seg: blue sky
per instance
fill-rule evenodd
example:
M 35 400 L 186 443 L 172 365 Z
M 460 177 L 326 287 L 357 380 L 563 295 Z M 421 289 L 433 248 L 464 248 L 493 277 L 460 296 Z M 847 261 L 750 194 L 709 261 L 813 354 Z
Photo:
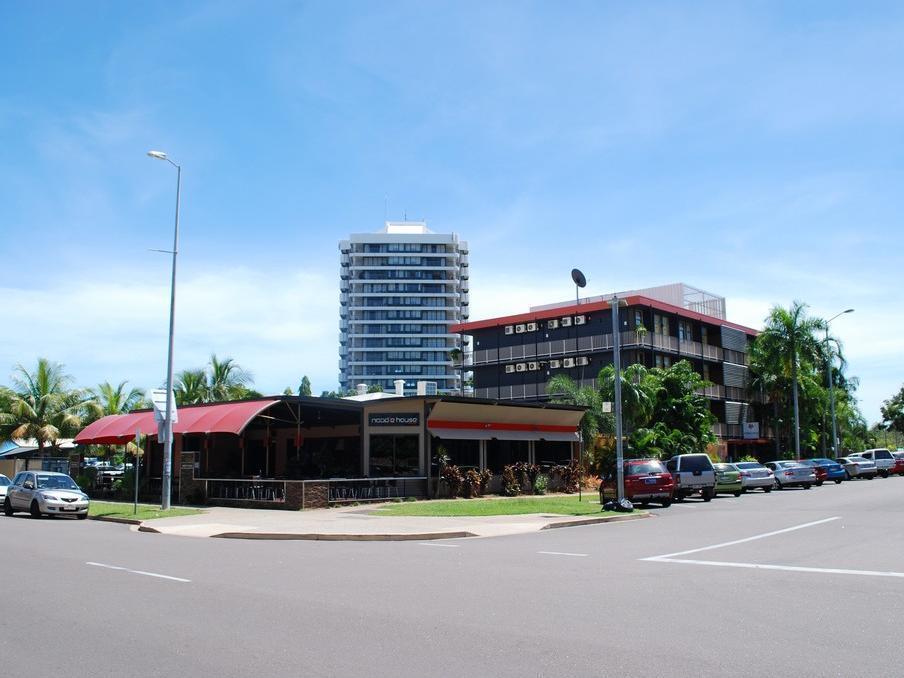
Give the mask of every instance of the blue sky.
M 801 299 L 824 317 L 851 306 L 858 311 L 837 321 L 868 420 L 877 420 L 879 403 L 901 387 L 904 323 L 899 295 L 904 240 L 900 223 L 904 118 L 904 7 L 897 3 L 399 3 L 220 2 L 0 3 L 0 247 L 7 265 L 0 290 L 8 332 L 0 344 L 0 372 L 42 356 L 63 362 L 81 385 L 125 379 L 148 388 L 164 379 L 168 260 L 147 250 L 169 246 L 175 177 L 171 167 L 144 156 L 149 148 L 162 148 L 185 167 L 176 366 L 201 366 L 211 352 L 233 356 L 253 372 L 259 389 L 276 393 L 309 373 L 317 391 L 336 386 L 338 320 L 338 240 L 349 233 L 377 230 L 384 218 L 425 218 L 436 231 L 455 231 L 472 244 L 472 319 L 570 298 L 569 270 L 577 265 L 587 273 L 590 294 L 683 281 L 727 296 L 730 319 L 757 327 L 772 304 Z

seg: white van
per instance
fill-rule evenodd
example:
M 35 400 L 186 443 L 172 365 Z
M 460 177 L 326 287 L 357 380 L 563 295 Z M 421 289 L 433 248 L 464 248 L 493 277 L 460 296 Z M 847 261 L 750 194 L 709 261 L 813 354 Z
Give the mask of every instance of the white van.
M 715 486 L 716 482 L 715 471 L 710 458 L 705 454 L 694 454 L 678 455 L 666 461 L 666 468 L 674 478 L 675 484 L 674 496 L 677 501 L 681 501 L 686 497 L 698 492 L 705 502 L 709 502 L 715 495 Z
M 895 465 L 895 459 L 893 454 L 886 448 L 874 448 L 857 454 L 858 455 L 875 462 L 879 474 L 884 478 L 889 477 Z

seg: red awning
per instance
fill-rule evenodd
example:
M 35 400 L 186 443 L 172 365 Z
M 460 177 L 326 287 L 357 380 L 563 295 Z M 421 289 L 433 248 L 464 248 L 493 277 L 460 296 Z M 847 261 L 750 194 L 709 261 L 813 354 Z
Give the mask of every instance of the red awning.
M 178 409 L 178 421 L 174 425 L 174 433 L 182 434 L 191 433 L 225 433 L 240 434 L 255 417 L 278 401 L 268 399 L 190 406 Z M 138 430 L 143 434 L 156 435 L 157 429 L 153 411 L 144 411 L 121 415 L 109 415 L 89 425 L 76 436 L 75 442 L 79 444 L 123 444 L 133 439 Z

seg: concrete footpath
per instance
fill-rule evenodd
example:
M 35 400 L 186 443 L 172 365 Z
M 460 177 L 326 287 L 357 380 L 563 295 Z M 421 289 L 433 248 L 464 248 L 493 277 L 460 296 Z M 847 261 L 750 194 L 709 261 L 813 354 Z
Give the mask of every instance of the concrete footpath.
M 368 541 L 422 540 L 511 535 L 555 528 L 645 518 L 650 514 L 640 512 L 615 516 L 567 516 L 548 514 L 532 514 L 478 517 L 410 517 L 380 516 L 380 505 L 326 509 L 312 509 L 300 511 L 261 510 L 219 507 L 205 508 L 203 514 L 147 520 L 132 528 L 139 531 L 191 537 L 287 540 L 345 540 Z

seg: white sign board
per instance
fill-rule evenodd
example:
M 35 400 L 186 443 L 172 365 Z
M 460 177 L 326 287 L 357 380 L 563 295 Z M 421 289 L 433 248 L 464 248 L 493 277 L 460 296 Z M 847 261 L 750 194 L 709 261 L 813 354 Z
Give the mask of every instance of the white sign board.
M 759 422 L 745 422 L 743 425 L 743 435 L 744 439 L 759 439 L 760 435 L 760 427 Z
M 155 413 L 155 420 L 159 425 L 165 421 L 165 416 L 167 393 L 166 389 L 155 389 L 151 391 L 151 399 Z M 178 413 L 175 402 L 174 395 L 171 401 L 171 407 L 172 423 L 178 422 Z
M 611 413 L 612 411 L 612 402 L 607 401 L 602 403 L 602 409 L 603 413 Z

